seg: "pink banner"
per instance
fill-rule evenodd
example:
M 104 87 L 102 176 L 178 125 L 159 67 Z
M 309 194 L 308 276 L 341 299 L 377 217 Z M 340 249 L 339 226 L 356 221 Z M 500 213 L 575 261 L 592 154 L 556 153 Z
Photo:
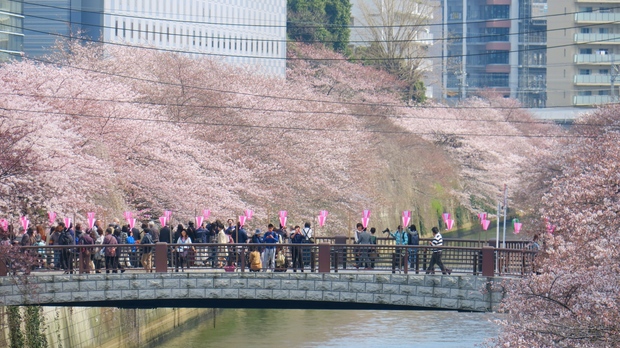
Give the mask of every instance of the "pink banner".
M 363 210 L 363 212 L 362 217 L 368 219 L 370 218 L 371 211 L 369 210 Z
M 253 211 L 249 209 L 246 209 L 244 212 L 244 214 L 247 218 L 251 220 L 253 216 Z
M 204 216 L 197 216 L 195 217 L 196 221 L 196 226 L 197 228 L 202 225 L 202 224 L 204 220 Z
M 444 223 L 445 221 L 447 225 L 447 222 L 450 218 L 450 214 L 448 213 L 443 213 L 442 216 Z
M 54 212 L 48 212 L 48 218 L 51 226 L 52 225 L 55 223 L 57 214 Z
M 29 221 L 26 216 L 22 216 L 20 220 L 23 228 L 24 228 L 25 232 L 28 229 L 29 225 Z
M 123 215 L 125 219 L 125 220 L 129 222 L 129 221 L 132 217 L 132 212 L 130 211 L 125 211 Z
M 362 218 L 362 224 L 364 228 L 367 228 L 369 221 L 369 217 L 364 217 L 366 218 Z
M 555 225 L 547 224 L 547 233 L 550 235 L 554 233 L 556 227 Z
M 242 215 L 240 216 L 239 217 L 239 222 L 241 226 L 245 226 L 244 225 L 246 221 L 247 217 L 248 216 Z
M 132 229 L 134 228 L 136 221 L 136 219 L 135 218 L 131 218 L 131 220 L 130 218 L 128 222 L 129 224 L 129 228 Z
M 280 216 L 280 223 L 282 226 L 286 226 L 287 218 L 286 216 Z
M 451 230 L 453 227 L 455 221 L 452 219 L 448 219 L 446 222 L 446 228 L 447 230 Z
M 319 214 L 320 216 L 324 216 L 327 217 L 328 215 L 328 211 L 326 210 L 321 210 Z
M 88 212 L 87 215 L 88 218 L 94 219 L 95 217 L 95 212 Z
M 487 213 L 481 213 L 480 215 L 481 221 L 484 220 L 488 219 L 487 218 Z
M 403 227 L 405 227 L 405 228 L 409 225 L 410 217 L 408 216 L 403 216 L 402 219 Z
M 318 218 L 319 226 L 322 227 L 324 226 L 326 221 L 327 215 L 319 215 Z
M 208 220 L 210 216 L 211 212 L 209 209 L 204 209 L 202 213 L 202 215 L 204 218 L 204 219 Z
M 482 219 L 482 224 L 483 230 L 487 230 L 490 224 L 490 220 L 488 220 L 484 219 L 483 221 Z
M 8 231 L 8 220 L 4 219 L 1 219 L 0 222 L 0 227 L 2 227 L 2 228 L 5 232 Z
M 517 234 L 519 233 L 522 227 L 522 223 L 514 223 L 514 233 Z
M 160 216 L 159 218 L 160 224 L 162 227 L 166 225 L 166 222 L 167 220 L 165 216 Z
M 88 217 L 88 221 L 89 229 L 93 229 L 95 222 L 95 218 L 93 217 Z
M 66 228 L 70 228 L 69 227 L 71 224 L 71 218 L 64 218 L 63 220 L 65 224 Z
M 166 217 L 166 221 L 170 221 L 172 212 L 170 211 L 164 211 L 164 216 Z
M 287 217 L 287 211 L 279 211 L 279 216 L 280 218 L 285 217 Z

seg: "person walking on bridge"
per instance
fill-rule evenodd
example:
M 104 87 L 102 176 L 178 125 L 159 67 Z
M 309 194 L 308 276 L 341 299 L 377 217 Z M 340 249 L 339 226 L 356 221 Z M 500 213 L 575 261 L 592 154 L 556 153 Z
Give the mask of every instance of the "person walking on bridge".
M 441 259 L 442 253 L 441 247 L 443 244 L 443 239 L 437 227 L 433 227 L 432 230 L 434 237 L 432 241 L 428 243 L 433 246 L 432 256 L 429 267 L 426 272 L 426 274 L 434 274 L 435 264 L 439 266 L 443 274 L 450 274 L 451 270 L 447 269 L 443 264 Z

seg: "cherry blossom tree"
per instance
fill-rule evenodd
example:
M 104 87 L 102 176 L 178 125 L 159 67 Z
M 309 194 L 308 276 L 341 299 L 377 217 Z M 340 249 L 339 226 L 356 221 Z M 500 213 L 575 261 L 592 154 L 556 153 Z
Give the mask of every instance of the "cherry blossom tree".
M 539 231 L 543 234 L 545 249 L 538 257 L 538 267 L 539 273 L 507 285 L 507 297 L 501 307 L 508 312 L 500 337 L 492 343 L 498 346 L 567 347 L 583 347 L 616 346 L 620 343 L 619 291 L 620 263 L 620 236 L 618 232 L 620 204 L 618 198 L 620 183 L 619 165 L 620 153 L 618 144 L 620 119 L 620 108 L 612 106 L 597 111 L 589 117 L 578 122 L 574 127 L 571 140 L 554 154 L 557 170 L 541 200 L 542 205 Z M 545 233 L 545 224 L 556 226 L 552 234 Z

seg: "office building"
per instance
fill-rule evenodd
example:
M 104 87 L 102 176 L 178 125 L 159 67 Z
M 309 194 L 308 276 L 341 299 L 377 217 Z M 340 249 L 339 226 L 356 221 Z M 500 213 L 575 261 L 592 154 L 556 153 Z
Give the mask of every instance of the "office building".
M 22 31 L 23 19 L 22 3 L 20 1 L 4 0 L 0 0 L 0 62 L 10 59 L 20 58 L 23 54 L 23 41 L 24 35 Z
M 171 52 L 177 52 L 197 57 L 206 56 L 233 64 L 251 67 L 265 74 L 285 77 L 286 70 L 286 0 L 119 0 L 40 0 L 24 4 L 24 50 L 26 54 L 36 56 L 50 53 L 49 48 L 58 40 L 78 34 L 86 36 L 92 40 L 112 44 L 149 47 Z

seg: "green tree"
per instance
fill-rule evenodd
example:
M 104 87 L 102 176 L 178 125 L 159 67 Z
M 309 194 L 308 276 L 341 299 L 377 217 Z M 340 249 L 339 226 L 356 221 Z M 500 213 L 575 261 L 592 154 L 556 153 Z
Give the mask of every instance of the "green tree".
M 308 43 L 321 42 L 331 49 L 342 52 L 346 51 L 348 45 L 350 33 L 349 25 L 351 16 L 351 5 L 349 0 L 288 0 L 287 7 L 288 16 L 287 33 L 288 37 L 295 40 Z

